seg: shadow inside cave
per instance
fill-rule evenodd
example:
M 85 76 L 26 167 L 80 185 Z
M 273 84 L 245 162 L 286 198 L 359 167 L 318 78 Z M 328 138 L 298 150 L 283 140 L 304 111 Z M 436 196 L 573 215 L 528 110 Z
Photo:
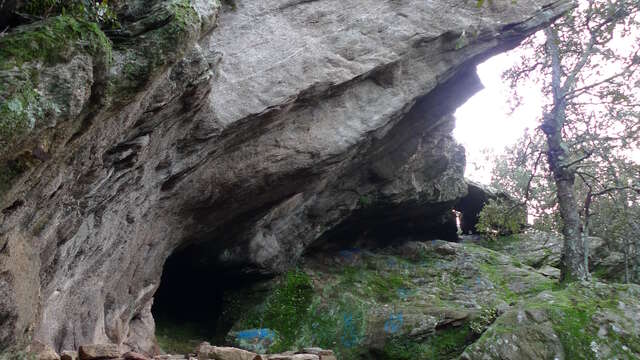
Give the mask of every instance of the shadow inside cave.
M 208 259 L 216 259 L 215 255 L 206 257 L 207 250 L 196 244 L 175 251 L 165 262 L 160 285 L 155 294 L 152 312 L 156 325 L 156 336 L 159 346 L 165 353 L 180 354 L 191 353 L 202 340 L 218 345 L 226 345 L 225 336 L 230 329 L 238 314 L 231 311 L 229 304 L 230 296 L 264 282 L 264 276 L 244 273 L 237 269 L 221 268 Z

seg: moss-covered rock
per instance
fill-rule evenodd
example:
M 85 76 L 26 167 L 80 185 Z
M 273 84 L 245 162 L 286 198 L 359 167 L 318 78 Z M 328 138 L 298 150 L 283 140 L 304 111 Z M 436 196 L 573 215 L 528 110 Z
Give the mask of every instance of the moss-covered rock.
M 109 89 L 110 94 L 123 100 L 135 95 L 136 91 L 148 83 L 158 71 L 182 58 L 198 37 L 205 22 L 211 22 L 211 19 L 202 19 L 189 0 L 172 0 L 157 2 L 150 8 L 145 16 L 133 22 L 123 24 L 123 28 L 109 33 L 114 40 L 116 49 L 115 64 L 111 71 L 113 79 Z
M 144 2 L 130 2 L 126 8 L 136 8 L 135 13 L 123 13 L 122 28 L 103 31 L 97 23 L 67 14 L 52 16 L 33 23 L 16 27 L 0 37 L 0 164 L 15 161 L 14 154 L 32 150 L 44 143 L 62 143 L 97 118 L 106 118 L 111 111 L 124 105 L 133 99 L 156 77 L 183 57 L 201 35 L 214 25 L 220 3 L 216 1 L 196 7 L 190 0 L 156 0 Z M 0 197 L 9 190 L 12 183 L 23 171 L 14 171 L 12 167 L 2 166 L 0 172 Z M 45 133 L 45 129 L 55 129 Z
M 374 252 L 357 249 L 347 249 L 334 254 L 318 256 L 308 259 L 300 269 L 286 274 L 262 302 L 248 311 L 243 311 L 233 327 L 234 333 L 249 329 L 269 328 L 278 334 L 278 339 L 266 351 L 274 352 L 311 346 L 335 349 L 340 359 L 355 359 L 363 356 L 390 359 L 448 359 L 457 356 L 479 335 L 474 329 L 486 327 L 480 316 L 485 309 L 505 309 L 509 304 L 554 286 L 552 281 L 524 266 L 514 266 L 511 258 L 480 246 L 433 241 L 426 243 L 409 243 L 402 246 Z M 245 298 L 245 294 L 235 294 L 236 300 Z M 231 339 L 236 346 L 244 346 L 241 342 Z
M 640 287 L 636 285 L 614 285 L 599 283 L 588 283 L 584 284 L 573 284 L 564 289 L 544 292 L 519 304 L 502 315 L 483 335 L 479 340 L 467 349 L 461 358 L 466 360 L 481 359 L 634 359 L 640 358 Z
M 71 92 L 63 93 L 50 88 L 52 78 L 46 76 L 47 73 L 65 74 L 64 69 L 56 68 L 57 64 L 71 64 L 66 77 L 61 79 L 59 74 L 55 80 L 72 83 L 74 77 L 89 79 L 89 83 L 82 87 L 85 93 L 90 93 L 93 80 L 94 66 L 102 66 L 104 73 L 111 57 L 111 42 L 95 23 L 67 16 L 60 15 L 32 24 L 19 27 L 0 38 L 0 77 L 2 81 L 0 87 L 0 146 L 5 149 L 45 122 L 53 124 L 58 116 L 72 115 L 67 111 L 71 102 L 86 101 L 89 96 Z M 84 65 L 72 64 L 75 58 Z

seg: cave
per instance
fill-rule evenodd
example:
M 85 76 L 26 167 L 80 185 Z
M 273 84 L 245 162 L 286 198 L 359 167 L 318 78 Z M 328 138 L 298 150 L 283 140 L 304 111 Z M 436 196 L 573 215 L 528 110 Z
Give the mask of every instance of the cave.
M 460 227 L 463 234 L 476 234 L 477 232 L 475 227 L 479 220 L 479 216 L 484 206 L 489 200 L 491 198 L 497 197 L 497 195 L 490 193 L 483 187 L 471 182 L 467 182 L 468 186 L 468 194 L 459 200 L 459 201 L 453 208 L 461 214 L 460 221 Z
M 229 294 L 249 289 L 265 282 L 268 278 L 263 275 L 246 273 L 240 268 L 223 267 L 210 260 L 217 258 L 216 254 L 207 257 L 207 249 L 200 245 L 195 244 L 177 250 L 166 260 L 163 270 L 160 285 L 155 294 L 152 312 L 156 325 L 156 334 L 160 347 L 165 351 L 175 353 L 192 351 L 200 342 L 207 341 L 217 344 L 225 344 L 225 336 L 235 321 L 237 313 L 229 313 L 227 305 Z

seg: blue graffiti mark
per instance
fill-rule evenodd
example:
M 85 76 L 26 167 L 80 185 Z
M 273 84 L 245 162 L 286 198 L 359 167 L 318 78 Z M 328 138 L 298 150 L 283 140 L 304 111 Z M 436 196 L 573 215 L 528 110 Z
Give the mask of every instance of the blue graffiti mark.
M 403 300 L 407 300 L 410 294 L 410 290 L 405 288 L 398 288 L 397 290 L 397 294 L 400 299 Z
M 346 348 L 350 348 L 357 345 L 357 338 L 356 331 L 355 327 L 353 323 L 353 316 L 350 314 L 345 314 L 343 318 L 344 323 L 343 330 L 343 334 L 341 337 L 341 342 Z
M 261 329 L 253 329 L 240 331 L 236 333 L 236 338 L 243 340 L 275 340 L 275 334 L 273 330 L 266 328 Z
M 391 313 L 389 319 L 385 322 L 384 327 L 384 331 L 391 334 L 395 333 L 402 327 L 403 323 L 403 315 L 401 311 L 397 313 Z

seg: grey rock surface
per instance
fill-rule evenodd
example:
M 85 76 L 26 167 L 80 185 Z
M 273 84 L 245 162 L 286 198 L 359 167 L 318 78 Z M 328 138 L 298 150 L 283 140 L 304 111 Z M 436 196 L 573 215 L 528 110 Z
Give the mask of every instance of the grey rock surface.
M 478 242 L 495 250 L 500 251 L 513 256 L 524 264 L 537 268 L 549 267 L 558 268 L 560 267 L 562 252 L 562 238 L 556 234 L 549 232 L 529 230 L 528 231 L 495 241 L 481 239 L 477 240 L 468 240 L 471 242 Z M 616 258 L 615 253 L 610 251 L 606 243 L 602 238 L 591 236 L 586 238 L 589 248 L 589 266 L 591 270 L 599 266 L 607 264 L 608 267 L 613 266 L 606 261 L 612 261 Z M 622 260 L 618 260 L 619 265 Z
M 638 327 L 640 304 L 638 303 L 640 287 L 633 285 L 594 283 L 574 284 L 561 291 L 546 291 L 511 308 L 494 322 L 478 341 L 468 347 L 460 357 L 461 360 L 488 359 L 514 360 L 527 359 L 567 359 L 584 358 L 607 359 L 637 359 L 640 353 L 636 344 L 639 338 Z M 580 321 L 573 316 L 576 312 L 580 314 Z
M 268 274 L 284 271 L 312 244 L 341 223 L 380 220 L 408 233 L 432 229 L 466 191 L 463 148 L 452 140 L 453 110 L 482 86 L 474 72 L 474 64 L 511 46 L 570 7 L 569 1 L 494 1 L 490 8 L 477 8 L 473 2 L 447 0 L 357 1 L 236 0 L 234 9 L 214 1 L 187 1 L 190 22 L 183 26 L 177 39 L 163 29 L 176 23 L 157 20 L 184 1 L 158 1 L 146 7 L 132 1 L 126 11 L 131 20 L 113 37 L 113 60 L 107 73 L 81 59 L 43 68 L 43 81 L 54 81 L 77 68 L 83 73 L 59 92 L 46 93 L 47 83 L 41 84 L 44 96 L 62 96 L 65 102 L 60 121 L 46 124 L 10 150 L 0 150 L 0 161 L 27 153 L 30 165 L 0 197 L 0 349 L 18 344 L 29 336 L 61 351 L 86 343 L 113 343 L 146 354 L 155 352 L 153 319 L 149 311 L 167 258 L 176 248 L 192 245 L 214 265 Z M 121 90 L 108 99 L 104 83 L 117 84 Z M 113 101 L 104 105 L 96 97 Z

